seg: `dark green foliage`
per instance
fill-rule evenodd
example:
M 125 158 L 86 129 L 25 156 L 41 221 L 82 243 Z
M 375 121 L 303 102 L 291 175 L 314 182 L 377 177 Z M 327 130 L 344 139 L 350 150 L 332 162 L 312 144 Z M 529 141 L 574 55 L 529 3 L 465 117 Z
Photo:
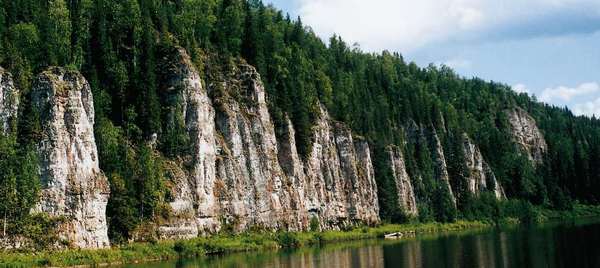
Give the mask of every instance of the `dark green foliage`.
M 317 217 L 313 216 L 310 220 L 310 231 L 315 232 L 320 231 L 320 226 L 319 219 Z
M 296 234 L 291 232 L 282 232 L 277 234 L 276 240 L 280 247 L 283 248 L 289 249 L 298 247 L 300 243 Z
M 442 183 L 435 183 L 437 184 L 433 191 L 432 202 L 436 221 L 443 222 L 452 222 L 456 219 L 457 215 L 457 211 L 450 192 L 449 188 Z
M 58 245 L 70 246 L 67 241 L 61 241 L 58 233 L 60 224 L 66 219 L 51 217 L 45 214 L 37 213 L 29 216 L 22 222 L 18 225 L 14 225 L 14 229 L 18 235 L 22 236 L 26 239 L 28 239 L 32 242 L 30 246 L 37 251 L 46 250 L 54 247 Z
M 463 197 L 464 201 L 461 210 L 462 217 L 466 219 L 479 219 L 477 220 L 485 219 L 495 221 L 502 219 L 504 217 L 502 209 L 502 203 L 496 199 L 496 197 L 491 193 L 483 193 L 478 197 L 476 197 L 471 194 L 469 194 Z
M 0 134 L 0 197 L 0 217 L 2 221 L 0 233 L 2 236 L 15 234 L 15 228 L 9 226 L 22 224 L 28 218 L 30 210 L 38 200 L 38 194 L 40 190 L 40 179 L 38 173 L 38 159 L 34 150 L 29 145 L 22 149 L 16 142 L 15 137 L 9 136 L 4 136 Z
M 127 139 L 125 134 L 120 127 L 116 127 L 107 119 L 101 118 L 96 127 L 96 136 L 98 140 L 100 158 L 103 159 L 101 167 L 108 176 L 111 188 L 111 196 L 107 209 L 107 213 L 109 220 L 109 233 L 114 242 L 120 243 L 125 242 L 129 239 L 132 231 L 146 220 L 161 216 L 165 194 L 165 182 L 162 158 L 146 145 L 135 145 L 122 141 Z M 142 133 L 134 124 L 127 124 L 127 133 Z
M 377 146 L 373 152 L 373 162 L 375 173 L 375 177 L 377 181 L 379 203 L 380 209 L 380 215 L 383 220 L 395 223 L 401 223 L 406 221 L 407 217 L 398 204 L 398 195 L 395 184 L 396 183 L 393 176 L 387 153 L 383 147 Z
M 502 204 L 502 208 L 501 215 L 505 217 L 511 217 L 519 219 L 523 223 L 527 224 L 532 223 L 536 223 L 540 221 L 540 213 L 539 209 L 534 206 L 529 202 L 522 200 L 516 199 L 507 201 Z

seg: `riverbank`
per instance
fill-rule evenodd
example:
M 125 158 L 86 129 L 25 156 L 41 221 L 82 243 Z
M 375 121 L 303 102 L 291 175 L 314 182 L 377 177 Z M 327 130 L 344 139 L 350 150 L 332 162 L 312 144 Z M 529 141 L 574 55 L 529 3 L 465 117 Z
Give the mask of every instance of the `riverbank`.
M 459 221 L 452 223 L 428 223 L 388 224 L 375 227 L 358 227 L 354 229 L 345 231 L 305 232 L 292 233 L 288 232 L 273 232 L 247 233 L 236 235 L 218 235 L 210 237 L 204 237 L 183 241 L 162 241 L 154 243 L 138 243 L 109 249 L 93 250 L 73 250 L 18 253 L 16 252 L 0 253 L 0 267 L 64 266 L 88 266 L 144 262 L 174 259 L 185 257 L 199 257 L 214 254 L 221 254 L 246 251 L 269 250 L 276 250 L 284 248 L 295 248 L 312 246 L 329 243 L 378 238 L 383 238 L 385 234 L 394 233 L 401 233 L 404 238 L 422 234 L 431 234 L 492 228 L 498 224 L 505 225 L 518 225 L 521 220 L 514 218 L 505 218 L 500 221 Z M 533 214 L 536 222 L 556 221 L 600 216 L 600 207 L 585 206 L 577 205 L 573 210 L 560 212 L 540 209 Z
M 275 250 L 283 248 L 293 248 L 318 245 L 324 243 L 330 243 L 383 237 L 386 233 L 399 232 L 409 235 L 416 234 L 449 232 L 465 230 L 489 228 L 494 225 L 480 221 L 458 221 L 453 223 L 444 223 L 390 224 L 377 227 L 361 227 L 346 231 L 304 232 L 296 233 L 282 232 L 248 233 L 237 235 L 220 235 L 204 238 L 200 238 L 184 241 L 163 241 L 155 243 L 138 243 L 109 249 L 91 250 L 75 250 L 27 253 L 0 253 L 0 267 L 61 266 L 86 266 L 127 263 L 132 263 L 173 259 L 183 257 L 198 257 L 213 254 L 218 254 L 247 251 L 266 250 Z

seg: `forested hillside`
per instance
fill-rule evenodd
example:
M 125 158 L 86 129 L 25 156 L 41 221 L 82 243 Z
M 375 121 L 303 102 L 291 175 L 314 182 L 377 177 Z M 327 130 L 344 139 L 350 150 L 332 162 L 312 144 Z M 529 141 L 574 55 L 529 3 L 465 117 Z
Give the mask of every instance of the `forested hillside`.
M 462 77 L 446 66 L 419 67 L 395 52 L 366 53 L 337 36 L 322 41 L 300 18 L 291 18 L 275 8 L 254 0 L 0 0 L 0 66 L 12 74 L 15 86 L 21 90 L 18 116 L 7 128 L 0 142 L 0 213 L 10 232 L 27 232 L 27 221 L 52 225 L 51 221 L 32 220 L 28 210 L 35 205 L 41 184 L 35 169 L 38 160 L 34 149 L 43 134 L 40 129 L 40 112 L 32 103 L 31 89 L 36 75 L 50 66 L 61 66 L 81 72 L 90 84 L 94 99 L 96 141 L 98 145 L 100 167 L 109 179 L 111 192 L 107 212 L 111 240 L 121 242 L 130 239 L 133 230 L 165 213 L 170 183 L 166 175 L 172 162 L 188 154 L 190 141 L 186 136 L 184 118 L 172 118 L 174 106 L 168 100 L 168 90 L 163 86 L 169 59 L 177 47 L 185 48 L 213 99 L 220 94 L 216 85 L 241 60 L 257 68 L 266 90 L 268 109 L 274 123 L 277 140 L 281 142 L 288 134 L 287 116 L 295 129 L 294 139 L 300 157 L 308 158 L 314 141 L 313 129 L 321 114 L 320 104 L 327 108 L 332 118 L 348 124 L 357 140 L 364 138 L 370 145 L 378 191 L 381 218 L 386 221 L 406 221 L 408 215 L 399 207 L 397 188 L 387 161 L 386 148 L 394 144 L 404 153 L 407 171 L 413 181 L 421 221 L 451 221 L 457 218 L 475 218 L 497 213 L 498 201 L 489 194 L 475 196 L 465 188 L 469 173 L 462 148 L 469 138 L 477 145 L 505 192 L 507 198 L 558 209 L 568 209 L 575 202 L 596 204 L 600 196 L 600 120 L 574 116 L 568 109 L 548 106 L 524 94 L 517 94 L 504 84 Z M 547 144 L 540 161 L 531 161 L 514 142 L 508 111 L 513 111 L 519 106 L 534 118 Z M 436 178 L 435 147 L 431 143 L 437 139 L 441 143 L 446 159 L 449 178 L 456 200 L 456 208 L 446 188 Z M 426 135 L 411 135 L 418 129 Z

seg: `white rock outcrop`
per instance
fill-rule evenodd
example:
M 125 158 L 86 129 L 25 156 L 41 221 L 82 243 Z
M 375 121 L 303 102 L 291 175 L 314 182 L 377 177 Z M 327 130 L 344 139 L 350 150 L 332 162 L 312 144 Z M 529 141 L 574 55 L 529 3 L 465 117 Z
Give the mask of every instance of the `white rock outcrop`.
M 362 140 L 355 140 L 347 126 L 339 122 L 332 121 L 324 107 L 320 105 L 320 115 L 314 128 L 312 151 L 309 154 L 304 164 L 305 176 L 304 202 L 307 210 L 320 220 L 321 227 L 327 229 L 336 229 L 357 223 L 375 224 L 379 222 L 379 210 L 376 183 L 368 145 Z
M 191 166 L 191 170 L 185 171 L 172 165 L 175 171 L 171 176 L 174 181 L 172 199 L 170 204 L 175 216 L 170 222 L 163 224 L 159 229 L 160 236 L 174 238 L 189 238 L 198 236 L 200 230 L 213 229 L 218 225 L 215 208 L 217 201 L 214 194 L 214 189 L 216 181 L 216 170 L 215 165 L 217 150 L 215 138 L 215 112 L 198 72 L 183 48 L 178 48 L 163 60 L 165 77 L 163 77 L 164 94 L 166 97 L 165 104 L 172 108 L 169 112 L 168 118 L 174 122 L 179 115 L 183 119 L 190 141 L 190 152 L 191 158 L 184 166 Z
M 548 148 L 547 144 L 534 118 L 521 108 L 517 107 L 507 111 L 508 119 L 510 123 L 512 131 L 511 133 L 514 141 L 526 152 L 528 157 L 533 164 L 537 165 L 542 163 L 544 154 L 547 152 Z
M 469 192 L 478 197 L 483 192 L 488 191 L 492 192 L 497 199 L 505 199 L 506 197 L 502 186 L 497 180 L 495 175 L 487 163 L 484 159 L 478 146 L 471 141 L 467 134 L 464 134 L 463 139 L 464 141 L 463 148 L 468 175 L 467 180 L 467 185 Z
M 110 191 L 108 181 L 99 168 L 98 157 L 93 128 L 94 122 L 94 109 L 92 93 L 89 85 L 82 75 L 77 72 L 56 67 L 52 67 L 40 74 L 34 82 L 32 89 L 32 105 L 35 105 L 40 113 L 42 135 L 38 148 L 42 186 L 40 201 L 34 210 L 56 217 L 63 217 L 64 221 L 59 228 L 60 238 L 78 248 L 103 248 L 109 246 L 107 231 L 106 208 Z
M 16 119 L 18 113 L 19 101 L 19 93 L 14 84 L 11 74 L 0 67 L 0 133 L 7 134 L 11 130 L 11 126 Z
M 376 186 L 368 143 L 353 138 L 349 129 L 343 124 L 332 121 L 324 108 L 315 128 L 313 148 L 306 161 L 299 156 L 296 147 L 293 126 L 288 122 L 288 138 L 278 142 L 275 135 L 275 129 L 266 102 L 266 93 L 259 74 L 253 67 L 242 63 L 237 65 L 229 72 L 214 80 L 207 91 L 204 87 L 198 73 L 185 52 L 180 48 L 171 58 L 172 65 L 165 67 L 170 73 L 163 81 L 167 100 L 172 99 L 182 103 L 182 109 L 171 109 L 182 112 L 193 149 L 187 162 L 173 165 L 171 176 L 173 181 L 171 207 L 176 215 L 158 228 L 161 238 L 186 238 L 214 233 L 223 229 L 239 232 L 252 228 L 272 230 L 305 230 L 309 228 L 310 220 L 314 217 L 318 218 L 322 228 L 340 228 L 347 225 L 361 222 L 372 224 L 379 222 Z
M 284 186 L 285 177 L 277 159 L 278 151 L 274 128 L 267 107 L 264 87 L 256 70 L 249 65 L 239 64 L 224 81 L 220 81 L 221 93 L 213 99 L 217 113 L 215 118 L 218 135 L 219 155 L 216 163 L 217 171 L 217 183 L 214 195 L 218 200 L 218 216 L 235 230 L 245 230 L 251 227 L 267 229 L 274 229 L 297 228 L 297 224 L 287 217 L 289 202 Z
M 399 207 L 403 209 L 408 216 L 417 216 L 418 214 L 417 204 L 411 179 L 406 169 L 404 157 L 402 151 L 399 147 L 391 145 L 386 148 L 386 152 L 388 156 L 388 164 L 391 169 L 393 177 L 394 178 L 396 187 Z

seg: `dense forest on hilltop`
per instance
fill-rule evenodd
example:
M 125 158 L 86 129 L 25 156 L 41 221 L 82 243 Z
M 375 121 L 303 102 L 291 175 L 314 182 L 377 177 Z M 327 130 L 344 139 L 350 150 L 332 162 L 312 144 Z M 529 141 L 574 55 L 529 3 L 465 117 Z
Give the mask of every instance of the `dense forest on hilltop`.
M 365 137 L 373 148 L 382 219 L 395 222 L 407 220 L 396 202 L 395 186 L 385 162 L 384 148 L 392 143 L 404 149 L 409 173 L 423 180 L 415 189 L 420 205 L 420 221 L 451 221 L 457 218 L 485 217 L 497 213 L 498 201 L 485 195 L 477 199 L 464 190 L 465 169 L 462 148 L 465 132 L 478 144 L 510 199 L 552 208 L 567 209 L 575 202 L 598 203 L 600 196 L 600 120 L 575 116 L 567 109 L 546 105 L 524 94 L 516 94 L 505 84 L 461 77 L 448 67 L 432 65 L 422 68 L 393 52 L 367 53 L 335 36 L 325 42 L 298 18 L 293 19 L 271 6 L 266 6 L 258 0 L 0 0 L 0 65 L 12 73 L 22 96 L 18 120 L 0 142 L 0 213 L 16 227 L 33 220 L 28 216 L 40 187 L 36 171 L 34 147 L 40 131 L 36 108 L 28 105 L 34 76 L 49 66 L 65 66 L 80 71 L 90 82 L 95 99 L 96 131 L 101 167 L 111 182 L 111 196 L 107 213 L 110 220 L 110 236 L 115 241 L 126 241 L 134 228 L 152 219 L 164 209 L 165 188 L 164 161 L 185 154 L 187 141 L 182 133 L 183 124 L 169 125 L 164 117 L 166 108 L 161 102 L 160 80 L 164 55 L 177 46 L 185 48 L 207 82 L 241 58 L 257 68 L 267 89 L 269 108 L 279 135 L 283 135 L 286 115 L 290 117 L 296 129 L 295 139 L 300 153 L 305 157 L 310 150 L 312 128 L 322 102 L 335 119 L 347 123 L 357 135 Z M 518 105 L 535 118 L 548 143 L 548 151 L 541 165 L 535 167 L 513 144 L 505 111 Z M 437 130 L 446 153 L 451 181 L 458 199 L 457 209 L 450 205 L 442 189 L 433 178 L 432 153 L 427 141 L 407 142 L 403 133 L 413 124 Z M 155 132 L 159 138 L 158 151 L 150 148 L 147 142 Z M 26 227 L 10 228 L 14 232 L 24 232 Z

